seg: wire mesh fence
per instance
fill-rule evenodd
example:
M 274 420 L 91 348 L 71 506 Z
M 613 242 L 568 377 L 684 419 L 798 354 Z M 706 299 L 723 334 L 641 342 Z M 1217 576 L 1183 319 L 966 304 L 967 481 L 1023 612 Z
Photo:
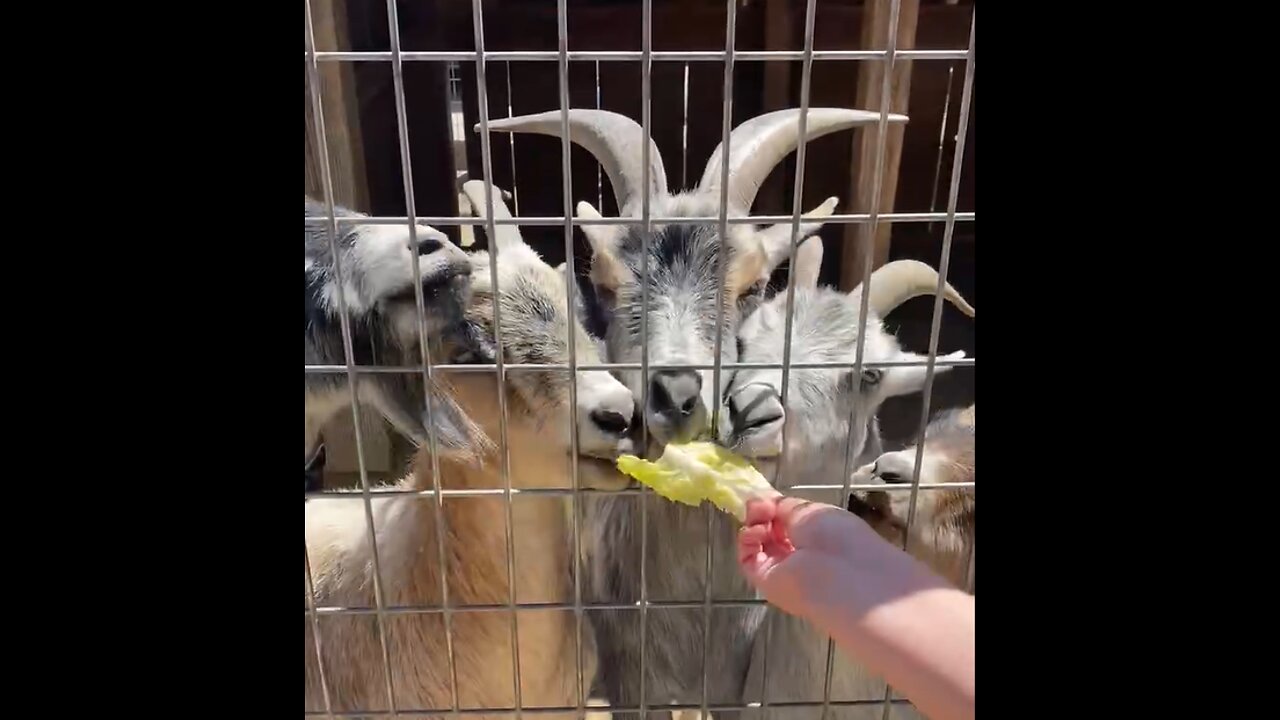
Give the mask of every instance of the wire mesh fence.
M 709 433 L 718 438 L 729 417 L 721 406 L 737 372 L 779 370 L 778 399 L 788 419 L 795 411 L 792 371 L 848 371 L 854 379 L 896 368 L 920 368 L 917 439 L 925 436 L 937 372 L 976 366 L 973 358 L 938 355 L 955 226 L 976 221 L 975 213 L 957 210 L 974 85 L 974 22 L 971 8 L 966 48 L 902 49 L 898 41 L 904 10 L 919 7 L 903 0 L 875 3 L 886 13 L 883 49 L 815 49 L 818 0 L 805 0 L 800 49 L 739 50 L 739 1 L 724 2 L 723 50 L 654 50 L 652 0 L 638 2 L 639 16 L 639 51 L 571 49 L 568 0 L 556 2 L 556 49 L 486 50 L 486 25 L 495 15 L 481 0 L 470 3 L 471 51 L 402 48 L 400 14 L 407 6 L 386 0 L 387 50 L 322 49 L 317 40 L 316 0 L 305 0 L 308 121 L 320 209 L 306 219 L 321 229 L 334 292 L 320 299 L 334 321 L 329 355 L 309 354 L 303 373 L 326 388 L 325 402 L 358 417 L 363 407 L 385 408 L 387 382 L 402 382 L 421 398 L 423 438 L 408 482 L 380 485 L 369 476 L 362 423 L 353 423 L 358 488 L 307 491 L 306 597 L 308 717 L 499 716 L 693 712 L 728 717 L 742 713 L 823 718 L 843 710 L 884 717 L 907 709 L 882 683 L 858 698 L 834 697 L 832 676 L 842 671 L 827 642 L 818 695 L 773 697 L 768 680 L 789 658 L 769 651 L 776 622 L 758 622 L 747 647 L 723 649 L 746 664 L 757 644 L 759 689 L 728 695 L 712 689 L 715 658 L 730 641 L 714 636 L 715 617 L 737 618 L 765 611 L 765 603 L 749 593 L 728 591 L 715 578 L 736 569 L 715 537 L 724 521 L 707 506 L 681 537 L 650 535 L 650 513 L 662 512 L 649 489 L 603 480 L 608 461 L 583 446 L 582 425 L 594 421 L 601 376 L 638 378 L 629 429 L 636 454 L 651 444 L 652 379 L 662 373 L 709 372 L 716 406 L 708 409 Z M 669 226 L 703 226 L 722 239 L 772 223 L 786 232 L 785 255 L 794 259 L 806 237 L 803 199 L 807 166 L 833 162 L 806 152 L 814 63 L 883 64 L 874 98 L 878 116 L 859 131 L 873 136 L 869 206 L 822 217 L 825 226 L 866 226 L 872 238 L 881 226 L 940 224 L 941 240 L 926 354 L 902 360 L 868 356 L 875 255 L 857 254 L 857 322 L 852 357 L 836 361 L 796 357 L 797 260 L 786 263 L 785 288 L 772 297 L 783 308 L 780 362 L 745 361 L 731 353 L 743 315 L 723 294 L 733 282 L 727 241 L 717 253 L 711 360 L 651 361 L 650 297 L 655 236 Z M 688 118 L 689 64 L 723 65 L 715 203 L 688 211 L 647 190 L 636 193 L 635 211 L 608 218 L 574 211 L 578 200 L 594 200 L 603 211 L 607 172 L 593 167 L 594 195 L 576 188 L 570 109 L 600 106 L 600 67 L 615 63 L 639 64 L 639 130 L 649 139 L 656 111 Z M 332 64 L 389 64 L 404 214 L 346 214 L 338 201 L 326 104 L 333 102 L 323 71 Z M 735 87 L 741 62 L 799 63 L 798 124 L 789 212 L 755 215 L 735 208 L 730 195 Z M 895 213 L 882 208 L 896 65 L 908 62 L 951 62 L 961 88 L 945 107 L 956 123 L 944 209 Z M 465 78 L 474 77 L 476 125 L 467 149 L 480 155 L 476 178 L 459 167 L 453 177 L 484 180 L 469 215 L 418 215 L 415 166 L 443 161 L 414 155 L 405 69 L 416 62 L 438 64 L 455 99 Z M 522 217 L 518 187 L 495 187 L 495 167 L 516 179 L 515 139 L 505 155 L 492 146 L 490 93 L 505 85 L 505 116 L 513 115 L 511 62 L 557 63 L 557 92 L 545 100 L 559 121 L 559 211 L 526 200 Z M 620 360 L 592 335 L 578 332 L 584 301 L 575 232 L 631 232 L 638 243 L 638 355 Z M 473 293 L 459 313 L 485 337 L 486 354 L 458 356 L 436 343 L 432 314 L 444 291 L 430 281 L 445 236 L 428 226 L 481 228 L 487 257 L 471 263 Z M 836 482 L 787 481 L 788 491 L 843 505 L 858 491 L 907 495 L 905 537 L 910 537 L 921 496 L 931 492 L 973 492 L 974 483 L 922 480 L 925 443 L 915 443 L 911 476 L 898 485 L 855 482 L 854 430 L 869 422 L 857 405 L 846 409 L 848 433 Z M 366 301 L 382 259 L 360 244 L 388 236 L 403 249 L 412 291 L 394 299 L 411 310 L 413 344 L 397 357 L 371 357 L 361 347 L 379 343 L 370 315 L 387 307 Z M 604 536 L 590 514 L 609 503 L 624 503 L 639 516 L 636 557 L 599 559 Z M 545 279 L 552 266 L 528 259 L 519 228 L 562 228 L 563 284 Z M 623 663 L 598 644 L 598 617 L 634 616 L 635 658 Z M 683 64 L 684 107 L 653 107 L 653 63 Z M 696 559 L 700 577 L 677 593 L 653 577 L 674 553 Z M 599 708 L 601 669 L 637 675 L 636 693 Z M 592 574 L 609 561 L 635 567 L 639 594 L 631 596 Z M 678 693 L 651 679 L 657 668 L 685 667 L 684 654 L 700 669 Z M 574 64 L 595 72 L 595 104 L 574 103 L 569 75 Z M 656 181 L 651 142 L 635 146 L 640 189 L 652 189 Z M 786 475 L 792 426 L 783 422 L 771 480 Z M 535 301 L 563 306 L 567 321 L 551 310 L 529 314 L 510 289 L 519 285 Z M 439 435 L 460 409 L 462 441 Z M 944 116 L 933 185 L 938 188 L 947 123 Z M 682 134 L 679 178 L 687 178 L 689 145 Z M 678 634 L 677 612 L 692 619 L 693 637 Z M 502 191 L 511 191 L 516 212 L 506 215 Z M 972 547 L 966 579 L 972 587 Z

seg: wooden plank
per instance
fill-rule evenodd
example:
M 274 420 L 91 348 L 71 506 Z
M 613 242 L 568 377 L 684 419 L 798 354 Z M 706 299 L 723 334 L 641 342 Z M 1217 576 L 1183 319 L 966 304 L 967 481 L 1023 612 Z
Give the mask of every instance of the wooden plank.
M 873 269 L 885 263 L 889 256 L 891 224 L 881 223 L 873 235 L 869 224 L 847 225 L 844 230 L 843 245 L 853 251 L 843 255 L 839 288 L 849 291 L 861 281 L 865 262 L 870 254 Z M 882 62 L 860 62 L 856 108 L 879 111 L 885 71 L 891 71 L 890 112 L 907 114 L 912 62 L 895 59 L 891 70 Z M 872 206 L 875 181 L 875 156 L 879 133 L 873 126 L 860 132 L 853 153 L 854 174 L 850 194 L 853 199 L 853 212 L 869 212 Z M 892 213 L 897 189 L 905 129 L 902 125 L 890 125 L 886 130 L 887 135 L 884 159 L 884 172 L 879 204 L 879 213 Z M 888 38 L 890 18 L 890 0 L 868 0 L 863 24 L 862 47 L 870 49 L 884 49 Z M 915 48 L 920 0 L 900 0 L 900 14 L 897 37 L 897 49 L 903 50 Z
M 764 49 L 768 51 L 783 51 L 800 49 L 801 43 L 796 28 L 794 9 L 787 0 L 767 0 L 764 15 Z M 762 112 L 769 112 L 796 106 L 793 78 L 798 63 L 776 61 L 763 63 L 763 99 Z M 792 187 L 794 167 L 792 158 L 787 158 L 781 165 L 787 169 L 771 173 L 762 185 L 756 199 L 754 209 L 757 214 L 782 214 L 789 205 L 788 188 Z M 735 95 L 742 95 L 739 90 Z
M 358 479 L 359 468 L 352 417 L 349 408 L 345 408 L 321 431 L 326 453 L 325 474 L 325 486 L 330 487 L 335 486 L 334 477 L 349 477 L 354 473 Z M 391 469 L 391 441 L 389 428 L 378 413 L 365 405 L 361 405 L 361 431 L 365 454 L 365 469 L 372 474 L 386 474 Z
M 335 202 L 356 209 L 367 209 L 368 199 L 365 178 L 363 150 L 360 140 L 360 121 L 351 62 L 319 63 L 322 106 L 333 184 Z M 346 0 L 313 0 L 313 25 L 316 47 L 320 51 L 348 49 L 346 26 Z M 316 154 L 320 149 L 313 131 L 312 106 L 308 100 L 305 112 L 305 192 L 316 199 L 323 198 L 323 180 Z

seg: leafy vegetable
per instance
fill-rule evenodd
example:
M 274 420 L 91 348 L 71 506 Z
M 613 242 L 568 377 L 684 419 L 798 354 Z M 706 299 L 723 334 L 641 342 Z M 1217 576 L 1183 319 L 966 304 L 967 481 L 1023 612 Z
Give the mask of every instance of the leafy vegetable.
M 617 459 L 617 466 L 620 471 L 644 484 L 666 499 L 696 507 L 704 500 L 709 500 L 724 512 L 731 514 L 741 522 L 745 520 L 746 502 L 750 497 L 768 494 L 773 488 L 764 477 L 745 459 L 724 448 L 709 442 L 668 443 L 662 456 L 655 462 L 644 460 L 633 455 L 623 455 Z

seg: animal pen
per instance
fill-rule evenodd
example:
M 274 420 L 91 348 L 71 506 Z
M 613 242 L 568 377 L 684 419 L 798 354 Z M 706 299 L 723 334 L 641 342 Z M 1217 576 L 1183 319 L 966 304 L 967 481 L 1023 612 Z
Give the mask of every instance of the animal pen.
M 733 404 L 760 386 L 779 410 L 758 423 L 778 433 L 776 454 L 748 455 L 785 492 L 852 508 L 877 492 L 893 496 L 904 544 L 931 494 L 968 493 L 970 529 L 959 581 L 973 590 L 972 481 L 936 480 L 926 470 L 926 427 L 944 411 L 974 405 L 974 156 L 974 3 L 945 0 L 471 0 L 305 0 L 307 260 L 306 716 L 349 717 L 644 715 L 681 712 L 722 717 L 885 718 L 915 711 L 881 682 L 840 683 L 851 670 L 825 640 L 818 644 L 766 613 L 764 601 L 730 581 L 736 558 L 717 538 L 733 522 L 710 506 L 676 509 L 645 487 L 605 477 L 618 453 L 656 457 L 694 405 L 706 405 L 704 435 L 740 449 L 758 411 Z M 663 245 L 674 226 L 712 240 L 715 290 L 682 334 L 666 332 L 661 308 L 681 305 L 654 277 L 692 260 Z M 805 305 L 823 288 L 850 307 L 847 343 L 817 355 L 797 339 L 817 312 Z M 807 446 L 802 415 L 848 388 L 860 399 L 832 409 L 848 436 L 829 457 Z M 909 459 L 906 474 L 865 481 L 877 455 L 898 448 Z M 916 272 L 931 267 L 880 309 L 873 279 Z M 707 348 L 664 361 L 665 346 L 696 345 L 701 325 L 715 328 Z M 743 242 L 766 248 L 743 280 Z M 456 273 L 469 274 L 471 292 L 452 306 Z M 910 388 L 866 390 L 888 377 Z M 618 140 L 629 117 L 640 140 Z M 636 527 L 603 520 L 633 512 Z M 672 533 L 651 530 L 671 513 Z

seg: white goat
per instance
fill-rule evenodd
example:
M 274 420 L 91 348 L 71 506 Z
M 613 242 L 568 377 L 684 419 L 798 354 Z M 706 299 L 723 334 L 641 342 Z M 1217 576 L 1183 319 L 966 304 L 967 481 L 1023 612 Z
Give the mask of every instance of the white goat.
M 514 225 L 496 229 L 498 288 L 491 283 L 491 254 L 479 251 L 471 256 L 474 291 L 465 310 L 461 331 L 434 339 L 451 363 L 494 363 L 498 346 L 495 309 L 500 311 L 502 357 L 509 368 L 501 399 L 494 371 L 460 372 L 443 384 L 476 426 L 482 443 L 465 454 L 441 452 L 438 477 L 433 478 L 428 447 L 419 448 L 411 474 L 394 487 L 401 490 L 502 488 L 502 463 L 494 447 L 501 431 L 500 402 L 505 401 L 510 483 L 518 489 L 571 486 L 569 462 L 577 462 L 582 486 L 618 489 L 627 482 L 611 466 L 619 452 L 635 452 L 635 402 L 629 390 L 605 371 L 583 372 L 571 380 L 563 370 L 517 370 L 518 365 L 569 363 L 569 332 L 574 333 L 577 363 L 600 363 L 593 339 L 568 315 L 565 279 L 522 241 Z M 375 499 L 372 504 L 384 603 L 389 606 L 440 605 L 440 574 L 448 579 L 450 607 L 508 602 L 508 561 L 514 562 L 517 602 L 568 602 L 574 563 L 567 496 L 513 497 L 514 559 L 507 554 L 505 502 L 501 496 L 445 499 L 447 568 L 441 568 L 434 500 L 409 495 Z M 306 540 L 319 606 L 375 606 L 373 558 L 361 497 L 354 495 L 340 499 L 320 498 L 306 503 Z M 519 612 L 520 701 L 524 707 L 575 706 L 587 689 L 577 687 L 576 626 L 571 611 Z M 388 709 L 377 619 L 366 615 L 322 616 L 319 622 L 326 678 L 336 712 Z M 511 617 L 507 612 L 461 610 L 452 615 L 459 698 L 462 708 L 513 707 Z M 418 710 L 448 708 L 451 701 L 443 617 L 439 614 L 390 614 L 385 629 L 397 708 Z M 306 710 L 324 710 L 310 618 L 306 630 Z M 483 186 L 477 181 L 463 185 L 479 215 L 484 213 Z M 584 642 L 584 676 L 593 677 L 595 657 L 588 626 Z M 578 427 L 570 429 L 570 381 L 577 383 Z M 579 458 L 568 457 L 573 431 L 578 433 Z M 494 190 L 495 215 L 510 217 Z
M 789 376 L 788 411 L 784 413 L 781 402 L 782 370 L 740 370 L 734 375 L 727 398 L 731 421 L 724 440 L 749 457 L 783 490 L 797 484 L 842 485 L 847 442 L 855 460 L 880 454 L 875 414 L 887 397 L 918 392 L 924 387 L 924 366 L 893 366 L 885 368 L 865 368 L 858 378 L 851 369 L 792 369 Z M 855 362 L 862 286 L 847 294 L 816 286 L 821 253 L 820 238 L 810 238 L 796 258 L 791 361 L 795 363 Z M 811 702 L 823 700 L 828 640 L 803 621 L 770 608 L 767 656 L 763 632 L 757 633 L 744 693 L 745 702 L 761 701 L 762 678 L 767 670 L 769 702 Z M 864 349 L 865 363 L 923 360 L 927 357 L 902 350 L 894 337 L 883 330 L 882 318 L 908 299 L 937 291 L 938 275 L 929 265 L 913 261 L 897 261 L 883 266 L 872 275 Z M 786 340 L 787 293 L 779 292 L 744 321 L 738 331 L 743 362 L 780 363 Z M 838 701 L 883 699 L 885 684 L 837 652 L 830 697 Z M 880 718 L 879 705 L 833 706 L 828 715 L 844 719 Z M 821 708 L 772 708 L 771 715 L 787 720 L 810 720 L 821 716 Z M 975 311 L 948 283 L 943 296 L 972 317 Z M 778 459 L 785 425 L 786 459 L 779 475 Z M 795 494 L 828 501 L 833 499 L 799 491 Z M 959 351 L 946 357 L 961 358 L 965 353 Z

